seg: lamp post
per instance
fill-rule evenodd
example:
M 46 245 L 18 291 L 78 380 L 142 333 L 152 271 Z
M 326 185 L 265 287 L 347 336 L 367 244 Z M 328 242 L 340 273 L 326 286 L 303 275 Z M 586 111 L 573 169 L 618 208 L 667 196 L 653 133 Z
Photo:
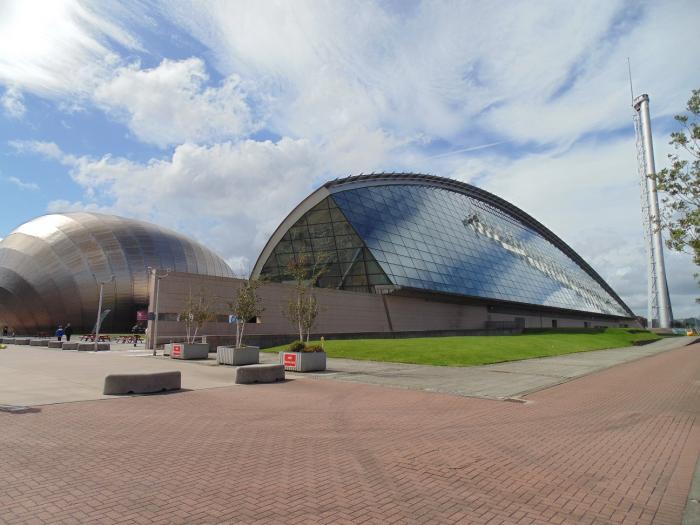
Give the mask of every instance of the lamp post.
M 148 267 L 148 269 L 152 274 L 156 282 L 155 289 L 154 322 L 154 326 L 152 338 L 152 344 L 153 356 L 156 356 L 157 339 L 158 329 L 159 305 L 159 290 L 160 280 L 168 276 L 170 272 L 170 269 L 166 269 L 164 274 L 158 274 L 158 270 L 156 268 Z
M 97 318 L 95 328 L 94 347 L 94 351 L 97 351 L 97 346 L 99 337 L 101 321 L 102 313 L 103 294 L 103 290 L 104 284 L 106 284 L 115 281 L 115 276 L 111 275 L 110 279 L 106 281 L 98 281 L 96 276 L 93 273 L 93 276 L 99 285 L 99 300 L 98 305 Z

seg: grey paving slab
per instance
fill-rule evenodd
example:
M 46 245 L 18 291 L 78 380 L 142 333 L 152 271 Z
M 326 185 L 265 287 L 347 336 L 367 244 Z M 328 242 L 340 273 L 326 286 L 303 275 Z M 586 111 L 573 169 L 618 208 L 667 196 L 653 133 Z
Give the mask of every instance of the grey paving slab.
M 8 345 L 6 349 L 0 351 L 0 405 L 21 405 L 28 406 L 108 398 L 102 394 L 105 375 L 180 370 L 182 374 L 182 388 L 194 390 L 234 385 L 234 372 L 232 367 L 216 366 L 193 366 L 186 362 L 160 357 L 153 357 L 141 349 L 134 351 L 127 348 L 121 351 L 87 352 L 68 351 L 38 347 Z M 209 360 L 216 365 L 214 357 Z
M 647 346 L 579 353 L 561 356 L 473 367 L 445 367 L 337 359 L 328 359 L 328 371 L 320 373 L 286 374 L 289 379 L 309 378 L 348 381 L 482 398 L 499 399 L 513 398 L 554 385 L 618 364 L 682 347 L 695 339 L 680 337 L 660 341 Z M 28 406 L 108 398 L 102 394 L 105 375 L 112 374 L 180 370 L 182 374 L 182 388 L 195 390 L 235 385 L 233 367 L 217 365 L 214 353 L 207 361 L 184 361 L 151 356 L 149 351 L 129 345 L 113 345 L 113 350 L 104 352 L 79 352 L 28 346 L 8 345 L 8 349 L 0 350 L 0 405 L 19 405 Z M 261 353 L 261 363 L 276 363 L 278 358 L 277 354 Z
M 303 374 L 307 377 L 357 382 L 453 394 L 465 396 L 498 399 L 516 398 L 546 388 L 616 365 L 686 346 L 696 339 L 692 337 L 667 338 L 645 346 L 583 352 L 558 356 L 471 367 L 448 367 L 404 364 L 329 358 L 326 372 Z M 276 362 L 277 354 L 261 353 L 261 362 Z

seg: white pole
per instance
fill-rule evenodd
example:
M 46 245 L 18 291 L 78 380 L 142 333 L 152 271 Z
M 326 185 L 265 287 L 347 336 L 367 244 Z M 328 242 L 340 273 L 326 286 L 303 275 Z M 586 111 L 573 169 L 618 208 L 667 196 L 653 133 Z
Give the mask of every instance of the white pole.
M 100 321 L 102 308 L 103 292 L 103 284 L 101 281 L 99 284 L 100 289 L 99 292 L 99 300 L 97 314 L 96 327 L 94 337 L 94 351 L 97 351 L 97 344 L 99 336 L 100 326 Z
M 155 280 L 155 296 L 154 317 L 153 332 L 151 341 L 152 341 L 153 356 L 157 356 L 156 350 L 157 344 L 158 328 L 159 306 L 159 292 L 160 280 L 168 276 L 171 270 L 168 268 L 166 269 L 164 274 L 158 275 L 158 268 L 149 268 L 152 272 L 153 276 Z
M 159 292 L 160 278 L 157 274 L 157 270 L 154 270 L 154 276 L 156 280 L 155 301 L 155 317 L 154 322 L 153 345 L 153 356 L 156 356 L 157 339 L 158 327 L 159 305 L 158 303 L 159 299 Z
M 112 275 L 109 281 L 99 281 L 99 285 L 100 289 L 99 292 L 99 298 L 97 316 L 94 338 L 94 351 L 97 351 L 97 346 L 99 337 L 101 321 L 102 306 L 103 300 L 103 288 L 104 284 L 108 283 L 113 281 L 116 276 Z
M 663 248 L 656 180 L 656 176 L 649 108 L 649 96 L 644 94 L 635 99 L 635 107 L 640 114 L 646 166 L 648 197 L 653 239 L 652 243 L 656 277 L 659 323 L 659 328 L 671 328 L 672 322 L 672 316 L 666 277 Z

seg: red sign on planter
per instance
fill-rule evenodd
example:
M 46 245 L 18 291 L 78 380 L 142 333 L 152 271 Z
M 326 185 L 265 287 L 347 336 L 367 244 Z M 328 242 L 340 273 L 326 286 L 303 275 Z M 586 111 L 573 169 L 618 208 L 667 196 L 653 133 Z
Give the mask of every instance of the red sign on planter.
M 172 356 L 175 357 L 180 357 L 181 355 L 182 350 L 182 346 L 179 344 L 173 344 L 172 349 Z
M 294 353 L 285 353 L 284 356 L 284 364 L 285 368 L 289 367 L 292 368 L 296 368 L 297 364 L 297 355 Z

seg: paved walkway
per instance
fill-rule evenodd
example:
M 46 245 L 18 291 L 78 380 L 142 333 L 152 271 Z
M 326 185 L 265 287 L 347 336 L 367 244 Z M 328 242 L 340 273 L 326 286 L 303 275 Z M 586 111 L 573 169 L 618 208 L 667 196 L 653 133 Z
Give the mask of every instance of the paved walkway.
M 111 398 L 102 394 L 105 376 L 109 374 L 157 371 L 182 370 L 183 378 L 183 388 L 190 389 L 212 388 L 233 385 L 233 370 L 229 367 L 204 367 L 181 361 L 163 358 L 153 358 L 141 349 L 131 352 L 127 345 L 120 351 L 99 352 L 69 351 L 39 347 L 8 345 L 8 349 L 0 350 L 0 405 L 23 405 L 27 406 Z
M 685 346 L 698 338 L 676 337 L 663 339 L 645 346 L 575 353 L 571 354 L 489 365 L 469 367 L 443 367 L 342 359 L 328 359 L 327 372 L 305 375 L 311 377 L 349 381 L 446 393 L 474 397 L 501 399 L 514 398 L 616 365 Z M 276 362 L 276 354 L 260 354 L 265 362 Z
M 299 379 L 280 384 L 209 389 L 175 394 L 49 405 L 24 414 L 0 414 L 0 523 L 185 523 L 339 523 L 618 524 L 679 524 L 700 447 L 700 344 L 624 364 L 527 396 L 532 403 L 510 403 L 337 381 Z
M 320 374 L 288 374 L 290 378 L 306 376 L 447 393 L 465 396 L 498 399 L 512 398 L 624 362 L 645 357 L 686 345 L 694 339 L 682 337 L 663 340 L 647 346 L 589 352 L 477 367 L 441 367 L 333 359 L 328 359 L 328 371 Z M 135 349 L 129 345 L 113 345 L 116 351 L 104 352 L 87 352 L 65 351 L 36 347 L 10 345 L 7 350 L 0 350 L 0 405 L 36 405 L 110 398 L 102 395 L 103 380 L 107 374 L 154 371 L 178 370 L 182 372 L 183 388 L 195 390 L 233 385 L 233 370 L 229 367 L 217 366 L 214 357 L 204 362 L 172 360 L 161 356 L 154 358 L 142 348 Z M 278 355 L 261 353 L 262 362 L 275 362 Z

